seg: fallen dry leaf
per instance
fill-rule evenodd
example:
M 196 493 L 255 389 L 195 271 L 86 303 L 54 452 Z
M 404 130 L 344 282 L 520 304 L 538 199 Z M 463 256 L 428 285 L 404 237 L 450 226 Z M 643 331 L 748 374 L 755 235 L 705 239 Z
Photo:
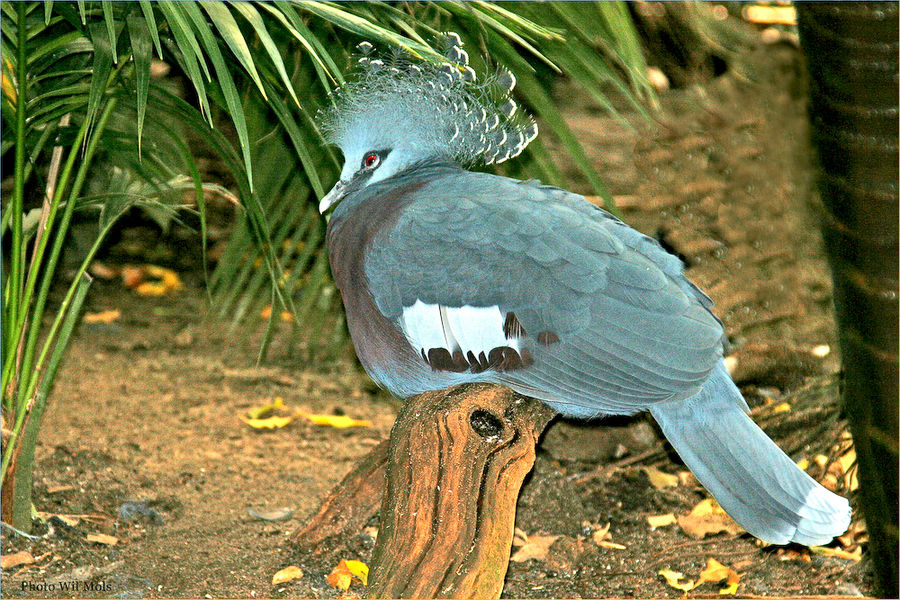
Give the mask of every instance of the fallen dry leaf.
M 694 585 L 695 588 L 706 582 L 716 582 L 725 581 L 726 587 L 719 590 L 719 595 L 732 595 L 736 593 L 738 585 L 740 581 L 740 575 L 730 567 L 724 565 L 713 558 L 709 558 L 706 566 L 701 572 L 698 579 Z
M 113 546 L 119 543 L 119 539 L 113 536 L 105 534 L 99 533 L 89 533 L 86 537 L 87 541 L 92 542 Z
M 682 591 L 686 594 L 704 583 L 725 581 L 726 587 L 719 589 L 719 595 L 732 595 L 736 593 L 740 580 L 740 575 L 733 569 L 724 565 L 713 558 L 709 558 L 706 566 L 701 572 L 696 580 L 681 581 L 686 577 L 683 573 L 667 569 L 660 570 L 658 574 L 664 577 L 669 586 Z
M 792 548 L 780 548 L 775 552 L 781 561 L 799 560 L 807 563 L 811 562 L 811 558 L 807 548 L 803 548 L 799 551 Z
M 372 421 L 366 420 L 357 420 L 345 415 L 304 414 L 299 412 L 297 416 L 301 416 L 318 425 L 328 426 L 340 429 L 354 427 L 373 427 Z
M 285 408 L 283 399 L 277 396 L 271 403 L 256 407 L 247 411 L 246 415 L 241 415 L 240 418 L 251 427 L 255 429 L 272 429 L 283 428 L 289 424 L 294 420 L 295 416 L 279 416 L 274 413 Z
M 363 585 L 367 585 L 369 569 L 367 564 L 361 561 L 355 560 L 347 560 L 349 561 L 344 561 L 351 574 L 362 582 Z
M 646 519 L 651 528 L 656 529 L 656 528 L 668 526 L 676 523 L 677 519 L 673 513 L 666 513 L 668 514 L 652 515 L 647 516 Z
M 859 519 L 851 523 L 847 531 L 842 535 L 836 538 L 845 549 L 852 549 L 849 547 L 868 542 L 868 538 L 865 520 Z
M 119 275 L 119 269 L 107 265 L 99 261 L 93 261 L 89 267 L 89 272 L 95 277 L 106 280 L 110 280 Z
M 5 569 L 13 568 L 17 566 L 31 564 L 35 562 L 35 559 L 32 554 L 26 551 L 21 551 L 0 556 L 0 568 Z
M 665 578 L 667 584 L 671 587 L 677 589 L 686 593 L 694 588 L 694 581 L 690 580 L 683 582 L 680 580 L 685 577 L 683 573 L 674 571 L 669 569 L 661 569 L 657 574 Z
M 700 486 L 699 482 L 694 474 L 689 471 L 679 471 L 677 475 L 679 481 L 679 485 L 683 487 L 690 488 L 695 488 Z
M 512 556 L 510 560 L 514 562 L 523 562 L 530 559 L 545 560 L 549 549 L 560 536 L 556 535 L 534 535 L 528 537 L 527 542 L 520 547 Z
M 606 523 L 603 527 L 596 528 L 592 535 L 592 541 L 600 547 L 611 549 L 623 550 L 628 549 L 623 545 L 612 541 L 610 531 L 610 523 Z M 597 527 L 589 524 L 587 525 L 593 528 Z
M 365 563 L 355 560 L 346 560 L 342 559 L 329 575 L 326 578 L 330 586 L 343 591 L 347 591 L 352 583 L 354 577 L 360 581 L 363 585 L 367 585 L 368 571 L 368 567 Z
M 845 550 L 825 547 L 810 547 L 809 550 L 814 553 L 830 557 L 839 558 L 856 562 L 861 561 L 862 551 L 862 546 L 857 546 L 855 550 L 851 552 Z
M 55 517 L 71 527 L 77 527 L 83 521 L 87 521 L 95 523 L 104 523 L 112 520 L 109 516 L 96 513 L 82 514 L 59 514 L 41 511 L 35 512 L 39 518 L 45 522 L 54 517 Z
M 121 311 L 115 309 L 92 313 L 85 313 L 83 319 L 86 324 L 94 324 L 101 323 L 108 324 L 118 320 L 121 316 Z
M 657 489 L 663 489 L 669 487 L 678 487 L 679 479 L 677 475 L 669 474 L 662 471 L 655 467 L 651 466 L 641 469 L 644 471 L 653 487 Z
M 523 530 L 515 526 L 514 531 L 514 535 L 512 543 L 512 546 L 522 546 L 528 542 L 528 537 L 527 533 Z
M 155 265 L 145 265 L 138 267 L 123 267 L 121 273 L 125 286 L 135 290 L 138 294 L 146 296 L 161 296 L 173 293 L 181 289 L 183 285 L 179 277 L 173 270 Z
M 76 489 L 76 486 L 69 484 L 58 484 L 54 485 L 48 485 L 47 489 L 47 493 L 51 494 L 56 493 L 73 490 Z
M 326 577 L 327 583 L 332 587 L 342 591 L 347 591 L 351 585 L 352 579 L 352 575 L 345 569 L 340 569 L 337 567 Z
M 845 473 L 849 471 L 856 463 L 857 459 L 856 455 L 855 450 L 851 448 L 851 449 L 839 458 L 838 462 L 841 466 L 843 472 Z
M 786 412 L 791 412 L 791 405 L 786 402 L 782 402 L 772 407 L 768 412 L 768 414 L 776 414 Z
M 272 416 L 276 411 L 284 408 L 283 398 L 277 396 L 271 403 L 253 408 L 247 411 L 246 416 L 251 419 L 263 419 Z
M 713 499 L 709 498 L 702 501 L 696 505 L 689 514 L 676 517 L 679 526 L 689 535 L 699 540 L 709 534 L 724 532 L 735 535 L 742 533 L 744 530 L 728 516 L 725 512 Z
M 291 581 L 301 579 L 303 576 L 303 571 L 297 566 L 290 566 L 280 570 L 272 576 L 272 585 L 274 586 Z
M 838 459 L 843 471 L 843 478 L 845 487 L 850 491 L 855 491 L 859 488 L 857 461 L 855 450 L 852 448 Z
M 141 267 L 128 265 L 120 268 L 120 273 L 124 285 L 130 289 L 135 289 L 146 280 L 146 271 Z
M 278 416 L 273 416 L 261 419 L 253 419 L 243 416 L 240 417 L 246 424 L 255 429 L 276 429 L 285 427 L 293 421 L 293 417 L 288 416 L 284 417 Z

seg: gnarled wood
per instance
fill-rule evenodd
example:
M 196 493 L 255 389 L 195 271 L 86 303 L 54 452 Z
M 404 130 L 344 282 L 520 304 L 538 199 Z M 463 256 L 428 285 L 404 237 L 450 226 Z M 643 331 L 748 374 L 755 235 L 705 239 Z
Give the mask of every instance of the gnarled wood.
M 398 416 L 391 435 L 387 472 L 387 488 L 381 510 L 382 521 L 372 562 L 369 597 L 406 598 L 497 598 L 502 590 L 513 534 L 516 504 L 521 485 L 534 463 L 536 442 L 554 412 L 537 401 L 514 394 L 508 388 L 479 384 L 419 395 L 408 401 Z

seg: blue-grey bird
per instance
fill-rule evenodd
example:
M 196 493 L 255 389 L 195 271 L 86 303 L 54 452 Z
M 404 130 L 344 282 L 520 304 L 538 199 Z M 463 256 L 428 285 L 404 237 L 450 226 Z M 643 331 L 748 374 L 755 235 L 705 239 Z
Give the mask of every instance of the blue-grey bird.
M 349 329 L 361 364 L 376 382 L 401 398 L 466 382 L 497 383 L 542 401 L 568 417 L 590 418 L 649 410 L 678 454 L 729 515 L 750 533 L 770 543 L 824 544 L 845 531 L 850 521 L 849 503 L 812 480 L 749 419 L 747 406 L 723 364 L 724 331 L 708 297 L 684 277 L 682 264 L 654 241 L 578 195 L 550 186 L 466 170 L 465 166 L 496 164 L 516 156 L 538 135 L 535 121 L 521 114 L 511 96 L 516 79 L 506 70 L 485 78 L 476 77 L 457 34 L 445 34 L 445 61 L 439 64 L 398 54 L 376 58 L 369 43 L 362 43 L 355 76 L 336 90 L 322 124 L 329 141 L 340 147 L 345 161 L 339 181 L 320 203 L 321 213 L 336 205 L 328 226 L 327 242 L 332 272 L 343 299 Z

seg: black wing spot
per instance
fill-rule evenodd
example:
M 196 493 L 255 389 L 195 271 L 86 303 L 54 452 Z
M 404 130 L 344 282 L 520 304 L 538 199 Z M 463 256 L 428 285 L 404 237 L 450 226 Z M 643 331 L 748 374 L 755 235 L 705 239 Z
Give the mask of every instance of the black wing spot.
M 534 363 L 533 357 L 529 349 L 522 349 L 520 353 L 510 346 L 501 346 L 493 349 L 486 355 L 482 350 L 477 357 L 471 350 L 465 355 L 458 349 L 452 355 L 446 348 L 433 348 L 426 351 L 422 349 L 421 354 L 424 361 L 435 371 L 465 372 L 469 371 L 476 374 L 492 369 L 502 372 L 524 368 Z
M 452 356 L 446 348 L 433 348 L 428 350 L 426 362 L 436 371 L 443 370 L 443 371 L 462 372 L 468 370 L 468 365 L 463 357 L 462 353 L 457 351 Z
M 503 328 L 504 333 L 507 339 L 525 337 L 526 335 L 526 331 L 517 318 L 514 312 L 511 311 L 506 314 L 506 316 Z
M 538 334 L 537 339 L 540 344 L 546 346 L 553 344 L 559 343 L 560 339 L 556 333 L 552 331 L 548 330 L 544 330 Z

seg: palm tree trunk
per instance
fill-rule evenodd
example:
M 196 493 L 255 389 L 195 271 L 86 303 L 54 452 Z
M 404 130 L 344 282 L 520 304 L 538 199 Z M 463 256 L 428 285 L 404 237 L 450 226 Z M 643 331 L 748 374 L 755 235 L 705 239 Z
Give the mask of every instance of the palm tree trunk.
M 881 597 L 898 597 L 898 219 L 898 6 L 896 2 L 798 3 L 798 23 L 810 75 L 811 100 L 810 111 L 814 139 L 822 167 L 820 186 L 823 205 L 822 230 L 832 271 L 844 375 L 843 401 L 854 438 L 859 467 L 861 501 L 871 541 L 869 545 Z

